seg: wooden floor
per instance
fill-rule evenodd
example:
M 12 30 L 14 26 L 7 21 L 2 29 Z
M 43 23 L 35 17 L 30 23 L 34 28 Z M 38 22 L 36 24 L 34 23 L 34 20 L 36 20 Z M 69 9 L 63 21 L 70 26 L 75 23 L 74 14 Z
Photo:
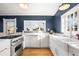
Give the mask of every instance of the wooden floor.
M 23 50 L 23 54 L 20 56 L 53 56 L 52 51 L 51 53 L 50 49 L 46 48 L 28 48 Z

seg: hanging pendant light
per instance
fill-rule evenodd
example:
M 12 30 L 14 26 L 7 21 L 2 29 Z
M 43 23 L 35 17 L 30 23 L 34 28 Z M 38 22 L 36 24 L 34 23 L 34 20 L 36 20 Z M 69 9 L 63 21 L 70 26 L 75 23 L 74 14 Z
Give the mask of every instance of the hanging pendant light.
M 63 4 L 59 6 L 59 9 L 60 11 L 68 9 L 70 6 L 70 4 L 68 3 L 63 3 Z
M 28 7 L 27 0 L 21 0 L 22 3 L 19 4 L 20 8 L 24 9 L 28 9 Z
M 20 5 L 19 6 L 23 9 L 28 9 L 28 5 L 25 3 L 20 3 Z

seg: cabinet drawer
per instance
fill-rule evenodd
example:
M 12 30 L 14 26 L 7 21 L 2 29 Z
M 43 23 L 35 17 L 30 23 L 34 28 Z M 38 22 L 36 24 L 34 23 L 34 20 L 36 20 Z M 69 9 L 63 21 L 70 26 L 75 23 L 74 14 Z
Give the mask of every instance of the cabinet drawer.
M 3 40 L 0 40 L 0 51 L 4 49 L 5 48 L 10 48 L 10 40 L 6 39 L 8 40 L 1 39 Z
M 77 53 L 73 51 L 71 52 L 69 52 L 69 56 L 79 56 L 79 53 Z
M 79 50 L 69 46 L 69 56 L 79 56 Z

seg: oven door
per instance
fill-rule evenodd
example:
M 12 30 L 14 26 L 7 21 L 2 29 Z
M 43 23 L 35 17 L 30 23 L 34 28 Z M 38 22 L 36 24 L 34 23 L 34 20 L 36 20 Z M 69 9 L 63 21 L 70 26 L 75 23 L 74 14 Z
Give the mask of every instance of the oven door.
M 12 51 L 11 55 L 14 56 L 18 56 L 22 54 L 23 52 L 23 42 L 19 42 L 19 44 L 15 44 L 17 45 L 11 47 L 11 53 Z

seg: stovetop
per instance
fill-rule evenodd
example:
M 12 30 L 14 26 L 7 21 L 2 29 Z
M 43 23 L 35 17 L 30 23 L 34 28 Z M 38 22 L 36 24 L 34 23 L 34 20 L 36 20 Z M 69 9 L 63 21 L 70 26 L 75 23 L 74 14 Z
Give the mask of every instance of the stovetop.
M 11 39 L 16 38 L 21 36 L 23 35 L 12 35 L 8 36 L 4 36 L 0 37 L 0 39 Z

